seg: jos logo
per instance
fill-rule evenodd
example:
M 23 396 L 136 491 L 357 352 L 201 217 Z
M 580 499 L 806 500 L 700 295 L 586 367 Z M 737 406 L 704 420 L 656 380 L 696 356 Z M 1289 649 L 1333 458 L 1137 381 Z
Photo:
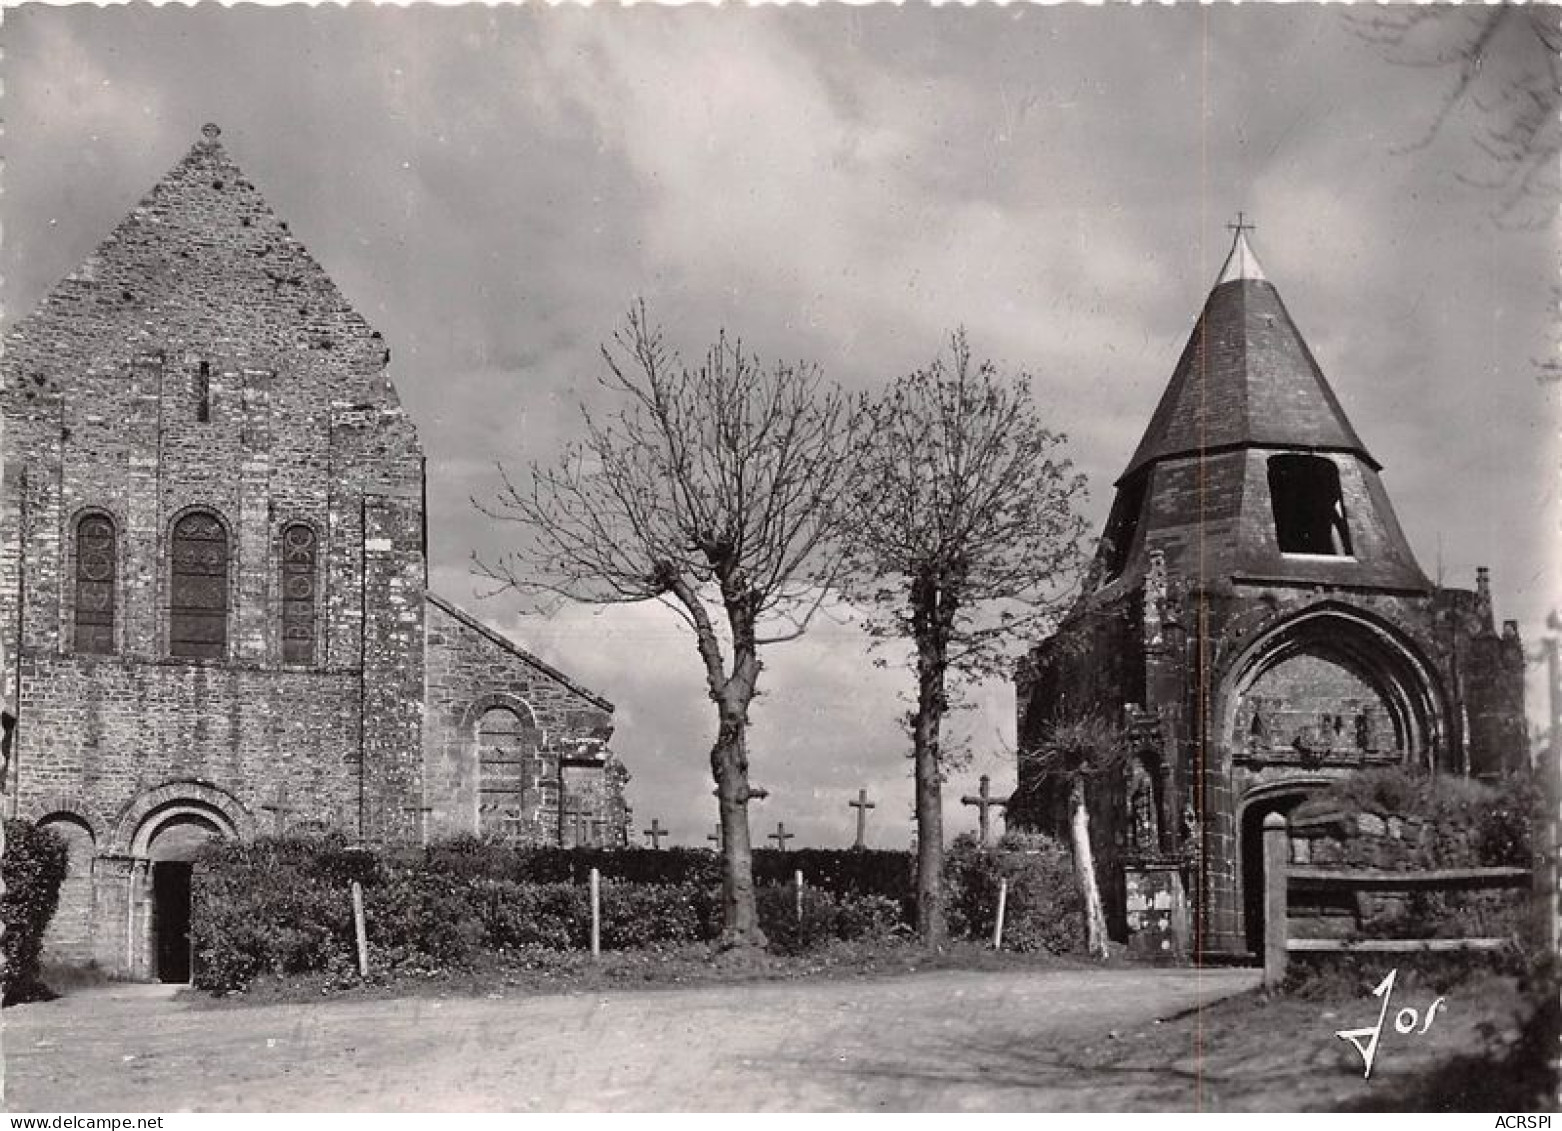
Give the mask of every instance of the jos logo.
M 1351 1043 L 1362 1056 L 1364 1063 L 1364 1079 L 1370 1077 L 1389 1007 L 1398 968 L 1389 973 L 1371 993 L 1382 1000 L 1379 1017 L 1374 1026 L 1357 1029 L 1336 1031 L 1335 1036 Z M 1444 1006 L 1445 998 L 1437 997 L 1426 1009 L 1424 1022 L 1416 1009 L 1407 1007 L 1399 1010 L 1394 1018 L 1394 1030 L 1402 1035 L 1425 1034 L 1431 1027 L 1439 1008 Z

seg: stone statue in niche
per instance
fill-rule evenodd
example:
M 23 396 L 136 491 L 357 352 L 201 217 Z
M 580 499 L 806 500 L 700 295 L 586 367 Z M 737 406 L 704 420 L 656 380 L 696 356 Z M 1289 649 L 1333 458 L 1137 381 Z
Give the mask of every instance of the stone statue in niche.
M 1129 849 L 1137 856 L 1152 856 L 1159 852 L 1160 844 L 1160 833 L 1154 783 L 1149 770 L 1142 761 L 1135 759 L 1130 770 L 1129 797 Z
M 1250 713 L 1247 725 L 1246 745 L 1250 753 L 1256 754 L 1269 748 L 1272 727 L 1265 700 L 1260 696 L 1253 696 L 1250 701 Z
M 1369 753 L 1377 753 L 1381 748 L 1379 722 L 1376 704 L 1365 704 L 1356 717 L 1356 745 L 1359 750 Z

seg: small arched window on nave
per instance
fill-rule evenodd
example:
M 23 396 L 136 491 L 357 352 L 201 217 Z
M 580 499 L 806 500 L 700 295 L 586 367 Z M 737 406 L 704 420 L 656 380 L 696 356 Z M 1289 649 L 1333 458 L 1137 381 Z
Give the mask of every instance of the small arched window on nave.
M 293 523 L 284 528 L 281 537 L 281 576 L 282 660 L 286 665 L 312 665 L 315 661 L 317 590 L 317 537 L 312 527 L 301 523 Z
M 113 521 L 105 514 L 91 513 L 80 518 L 76 524 L 75 555 L 74 650 L 81 653 L 110 654 L 116 650 L 114 640 L 117 572 L 117 538 Z
M 215 515 L 207 512 L 193 512 L 180 518 L 173 527 L 172 546 L 169 653 L 174 657 L 204 659 L 222 659 L 226 656 L 227 637 L 229 544 L 226 528 Z
M 518 839 L 526 833 L 528 822 L 527 805 L 536 799 L 528 796 L 529 779 L 535 771 L 534 757 L 537 746 L 536 731 L 528 711 L 525 716 L 510 708 L 499 706 L 487 710 L 478 721 L 477 734 L 478 753 L 479 831 L 506 839 Z

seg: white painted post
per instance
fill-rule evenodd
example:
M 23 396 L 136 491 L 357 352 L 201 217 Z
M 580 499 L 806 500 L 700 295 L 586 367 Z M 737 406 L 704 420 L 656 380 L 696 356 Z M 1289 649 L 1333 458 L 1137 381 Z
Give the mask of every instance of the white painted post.
M 795 900 L 796 918 L 800 924 L 803 917 L 803 896 L 804 882 L 802 870 L 798 869 L 794 873 L 795 891 Z
M 1001 950 L 1006 910 L 1007 886 L 1007 878 L 1001 878 L 1000 883 L 993 938 L 993 946 L 995 950 Z
M 351 884 L 357 954 L 360 977 L 367 978 L 369 971 L 365 915 L 362 888 L 359 881 L 355 880 Z
M 600 874 L 598 868 L 592 867 L 589 874 L 590 907 L 591 917 L 590 945 L 593 958 L 600 958 Z

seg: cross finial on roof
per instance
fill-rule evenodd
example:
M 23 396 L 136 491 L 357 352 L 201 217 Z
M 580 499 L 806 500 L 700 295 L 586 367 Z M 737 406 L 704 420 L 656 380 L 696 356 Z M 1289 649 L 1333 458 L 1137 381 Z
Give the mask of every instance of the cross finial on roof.
M 1236 280 L 1263 281 L 1265 276 L 1247 241 L 1246 233 L 1256 230 L 1256 225 L 1246 222 L 1245 213 L 1239 211 L 1236 223 L 1225 226 L 1234 233 L 1232 247 L 1216 285 Z
M 1237 220 L 1235 224 L 1229 223 L 1225 226 L 1239 237 L 1245 231 L 1252 231 L 1256 230 L 1256 225 L 1245 222 L 1245 212 L 1239 211 L 1237 216 Z

